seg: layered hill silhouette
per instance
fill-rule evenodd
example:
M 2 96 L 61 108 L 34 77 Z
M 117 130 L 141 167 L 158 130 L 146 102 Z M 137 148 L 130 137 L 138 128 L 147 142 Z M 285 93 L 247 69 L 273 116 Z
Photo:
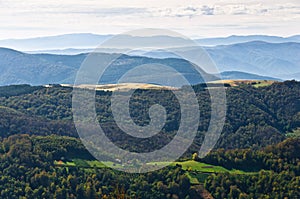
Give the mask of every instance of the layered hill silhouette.
M 239 44 L 219 46 L 206 49 L 210 55 L 216 63 L 218 67 L 221 71 L 240 71 L 262 75 L 273 76 L 281 78 L 291 78 L 290 75 L 295 74 L 300 72 L 300 43 L 269 43 L 258 41 L 243 43 Z M 299 79 L 299 75 L 298 77 L 293 77 Z
M 0 85 L 21 84 L 41 85 L 46 84 L 59 84 L 64 83 L 69 84 L 73 84 L 78 70 L 88 54 L 70 55 L 60 55 L 38 54 L 29 54 L 5 48 L 0 48 Z M 150 64 L 151 65 L 164 65 L 174 69 L 184 76 L 190 84 L 204 83 L 203 77 L 210 81 L 218 79 L 214 75 L 208 74 L 204 71 L 201 71 L 201 74 L 196 70 L 194 65 L 187 61 L 182 59 L 171 58 L 161 59 L 124 55 L 120 55 L 118 59 L 111 64 L 101 80 L 98 82 L 103 84 L 118 83 L 118 80 L 128 71 L 140 65 Z M 149 77 L 158 79 L 162 79 L 168 77 L 172 78 L 172 74 L 168 71 L 161 70 L 159 71 L 149 71 Z M 136 74 L 138 77 L 136 82 L 142 81 L 147 82 L 148 75 L 142 74 L 142 77 Z M 99 53 L 99 55 L 110 56 L 109 54 L 105 54 Z
M 225 79 L 260 79 L 275 80 L 300 79 L 300 43 L 295 42 L 277 43 L 269 43 L 261 41 L 253 41 L 249 42 L 229 45 L 223 45 L 211 47 L 204 47 L 213 60 Z M 57 84 L 61 83 L 70 84 L 74 83 L 76 74 L 82 63 L 92 49 L 69 49 L 69 52 L 77 52 L 73 55 L 65 55 L 63 49 L 60 55 L 39 53 L 39 54 L 26 53 L 6 48 L 0 48 L 0 85 L 21 84 L 30 84 L 34 85 L 49 84 Z M 203 83 L 203 78 L 198 75 L 193 65 L 177 56 L 173 53 L 159 50 L 153 51 L 133 51 L 127 55 L 121 55 L 120 58 L 111 65 L 111 69 L 101 83 L 117 83 L 117 80 L 127 71 L 139 65 L 156 63 L 169 66 L 183 74 L 191 84 Z M 208 80 L 216 80 L 215 76 L 202 71 L 201 73 Z M 160 74 L 156 74 L 158 79 L 169 75 L 165 70 Z M 117 49 L 107 49 L 103 54 L 108 55 Z M 193 53 L 193 48 L 186 49 L 182 48 L 181 51 L 189 51 Z M 298 40 L 297 35 L 289 39 Z M 281 41 L 279 37 L 275 41 Z M 140 78 L 147 78 L 145 76 Z
M 112 38 L 115 35 L 102 35 L 87 33 L 77 33 L 73 34 L 68 34 L 52 36 L 41 37 L 24 39 L 10 39 L 0 40 L 0 46 L 8 48 L 11 48 L 23 51 L 46 50 L 54 50 L 72 48 L 77 48 L 81 49 L 86 48 L 94 48 L 96 47 L 108 39 Z M 234 44 L 241 43 L 256 41 L 261 41 L 271 43 L 300 42 L 300 36 L 296 35 L 289 37 L 285 37 L 262 35 L 247 35 L 245 36 L 233 35 L 228 37 L 210 38 L 206 38 L 194 39 L 198 44 L 204 46 L 230 45 Z M 170 38 L 173 42 L 175 37 L 165 36 L 160 38 L 163 43 Z M 145 40 L 145 42 L 149 42 L 149 37 L 139 37 L 138 40 Z M 123 37 L 128 37 L 129 41 L 132 37 L 128 35 L 123 35 Z M 138 38 L 136 37 L 134 39 Z

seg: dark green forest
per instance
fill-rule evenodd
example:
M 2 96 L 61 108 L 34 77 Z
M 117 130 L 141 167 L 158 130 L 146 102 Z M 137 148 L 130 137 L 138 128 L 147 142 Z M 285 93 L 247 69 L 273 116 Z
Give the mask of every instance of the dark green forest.
M 227 112 L 225 125 L 221 136 L 214 150 L 205 157 L 196 161 L 223 167 L 229 170 L 238 169 L 245 172 L 245 174 L 211 172 L 203 178 L 202 174 L 191 169 L 186 171 L 179 165 L 173 165 L 157 171 L 144 174 L 130 174 L 116 171 L 108 168 L 57 165 L 54 161 L 62 161 L 66 162 L 76 159 L 94 160 L 82 144 L 77 134 L 72 119 L 72 88 L 54 85 L 50 87 L 21 85 L 0 87 L 0 170 L 1 174 L 0 185 L 1 198 L 181 198 L 299 198 L 300 194 L 300 147 L 299 131 L 300 123 L 300 83 L 295 81 L 286 81 L 259 88 L 246 84 L 235 87 L 227 86 L 226 92 L 227 98 Z M 96 104 L 97 116 L 99 123 L 109 138 L 120 147 L 133 151 L 137 151 L 143 146 L 143 150 L 148 151 L 146 143 L 150 143 L 156 148 L 160 148 L 171 140 L 176 133 L 181 116 L 180 107 L 176 98 L 170 91 L 162 90 L 136 90 L 130 100 L 130 114 L 135 123 L 139 125 L 146 125 L 150 121 L 148 110 L 150 106 L 157 103 L 165 107 L 167 115 L 167 121 L 161 132 L 152 139 L 138 140 L 125 135 L 118 127 L 114 121 L 110 106 L 111 92 L 97 91 L 96 98 Z M 202 85 L 193 86 L 199 102 L 201 115 L 197 135 L 191 147 L 178 161 L 183 161 L 192 158 L 192 154 L 199 150 L 210 121 L 210 96 L 208 90 Z M 191 182 L 190 174 L 195 174 L 200 183 L 196 184 Z M 210 192 L 211 196 L 206 196 L 205 191 Z
M 107 168 L 86 168 L 79 166 L 66 167 L 53 164 L 53 161 L 62 158 L 91 158 L 79 139 L 54 135 L 50 136 L 32 136 L 24 135 L 15 135 L 5 138 L 1 142 L 0 159 L 1 175 L 0 182 L 1 198 L 123 198 L 203 198 L 203 191 L 200 185 L 191 184 L 187 171 L 183 170 L 180 166 L 170 166 L 158 171 L 142 174 L 131 174 L 120 172 Z M 218 161 L 229 161 L 236 156 L 235 161 L 239 163 L 237 167 L 250 168 L 249 162 L 254 162 L 262 166 L 253 168 L 260 171 L 247 174 L 221 173 L 211 173 L 206 179 L 203 186 L 216 198 L 297 198 L 300 193 L 299 180 L 300 182 L 299 170 L 300 166 L 299 161 L 300 156 L 298 152 L 300 143 L 300 138 L 288 138 L 290 139 L 276 145 L 259 150 L 255 152 L 258 156 L 253 161 L 251 152 L 242 150 L 236 150 L 233 156 L 232 151 L 225 154 L 218 152 L 214 153 L 213 157 L 216 157 Z M 274 169 L 273 164 L 282 164 Z M 264 160 L 271 157 L 270 162 Z M 214 161 L 209 158 L 204 161 Z
M 4 139 L 1 143 L 0 163 L 1 171 L 0 187 L 1 193 L 1 198 L 79 198 L 166 198 L 172 195 L 176 195 L 181 198 L 190 197 L 194 198 L 198 195 L 193 189 L 184 171 L 179 168 L 171 167 L 152 173 L 135 175 L 118 172 L 106 168 L 100 169 L 84 169 L 77 167 L 69 168 L 54 166 L 53 163 L 57 156 L 74 157 L 86 156 L 87 152 L 78 139 L 54 136 L 39 137 L 26 135 L 15 135 Z
M 276 145 L 269 146 L 261 150 L 255 151 L 247 149 L 243 150 L 239 149 L 224 151 L 223 149 L 210 153 L 207 157 L 203 158 L 205 162 L 223 166 L 227 168 L 238 168 L 243 170 L 258 171 L 258 174 L 252 175 L 218 174 L 211 175 L 206 179 L 205 186 L 210 192 L 214 193 L 215 198 L 299 198 L 300 194 L 300 153 L 299 155 L 300 145 L 300 138 L 292 138 L 284 141 Z
M 216 148 L 232 149 L 239 148 L 258 148 L 277 143 L 285 139 L 285 135 L 294 131 L 300 126 L 300 83 L 295 81 L 288 81 L 281 83 L 275 83 L 270 86 L 256 88 L 250 85 L 244 85 L 228 88 L 226 92 L 227 96 L 227 111 L 226 120 L 222 134 Z M 32 87 L 25 85 L 0 87 L 0 115 L 0 127 L 1 137 L 6 137 L 12 134 L 24 133 L 38 135 L 47 135 L 54 134 L 78 137 L 72 120 L 71 100 L 72 88 L 62 87 L 58 85 L 54 85 L 50 88 L 42 87 Z M 177 100 L 171 91 L 157 90 L 137 90 L 133 95 L 130 101 L 130 114 L 136 124 L 141 125 L 146 125 L 149 121 L 148 109 L 152 105 L 158 103 L 165 107 L 167 114 L 167 121 L 160 135 L 168 140 L 170 136 L 176 132 L 180 118 L 180 108 Z M 114 122 L 110 106 L 110 102 L 111 92 L 98 91 L 96 97 L 96 106 L 99 122 L 106 131 L 107 135 L 116 142 L 121 142 L 124 138 L 121 131 Z M 196 148 L 201 142 L 210 122 L 210 99 L 209 92 L 202 85 L 194 86 L 199 103 L 201 116 L 198 131 L 198 135 L 194 143 Z M 125 142 L 136 142 L 130 139 Z

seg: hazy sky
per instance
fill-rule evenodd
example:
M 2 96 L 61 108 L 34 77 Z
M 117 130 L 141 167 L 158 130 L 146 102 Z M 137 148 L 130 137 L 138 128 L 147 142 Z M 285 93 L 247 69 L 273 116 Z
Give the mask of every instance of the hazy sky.
M 218 36 L 260 34 L 264 34 L 286 36 L 300 34 L 300 0 L 201 0 L 109 0 L 65 0 L 61 1 L 55 0 L 0 0 L 0 39 L 13 38 L 21 38 L 70 33 L 79 33 L 116 34 L 131 30 L 142 28 L 167 28 L 192 37 L 213 37 Z

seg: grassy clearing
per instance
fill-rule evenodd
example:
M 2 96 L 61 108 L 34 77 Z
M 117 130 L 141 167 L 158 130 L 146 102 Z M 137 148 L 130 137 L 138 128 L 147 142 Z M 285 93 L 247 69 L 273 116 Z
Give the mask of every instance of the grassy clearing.
M 221 173 L 228 172 L 230 171 L 220 166 L 215 166 L 192 160 L 188 160 L 190 161 L 180 162 L 176 162 L 172 163 L 175 165 L 177 164 L 181 165 L 184 170 L 188 170 L 201 172 L 208 173 Z
M 86 160 L 80 159 L 73 159 L 73 161 L 77 167 L 85 167 L 83 168 L 91 167 L 87 162 Z
M 191 184 L 195 184 L 193 185 L 204 183 L 207 177 L 213 173 L 224 173 L 229 172 L 227 173 L 242 174 L 255 174 L 255 172 L 246 172 L 239 170 L 229 170 L 225 168 L 220 166 L 216 166 L 192 160 L 187 160 L 189 161 L 179 162 L 172 162 L 174 163 L 168 162 L 157 162 L 149 163 L 150 165 L 165 166 L 171 165 L 173 166 L 177 165 L 181 165 L 183 170 L 186 170 L 186 174 L 190 180 Z
M 120 164 L 108 161 L 104 161 L 106 162 L 103 162 L 104 167 L 108 167 L 118 169 L 118 168 L 122 168 L 122 165 Z
M 270 84 L 266 83 L 261 83 L 259 84 L 252 85 L 256 88 L 265 87 L 267 86 L 270 86 Z
M 275 81 L 260 80 L 257 80 L 253 86 L 256 87 L 256 88 L 269 86 L 275 82 Z
M 218 83 L 228 84 L 232 87 L 236 87 L 242 85 L 251 85 L 257 88 L 260 87 L 269 86 L 275 82 L 277 81 L 269 80 L 218 80 L 216 81 L 209 82 L 207 83 L 214 84 L 220 84 Z
M 103 163 L 96 160 L 92 160 L 94 161 L 86 161 L 87 164 L 91 167 L 98 168 L 102 168 L 106 167 Z
M 157 166 L 161 167 L 162 166 L 165 166 L 163 167 L 171 165 L 174 163 L 170 162 L 150 162 L 152 163 L 147 163 L 147 165 Z
M 76 159 L 72 159 L 72 161 L 70 161 L 64 162 L 60 160 L 58 161 L 55 160 L 54 163 L 54 165 L 58 166 L 73 167 L 88 168 L 104 168 L 108 167 L 115 168 L 122 168 L 122 165 L 120 164 L 114 163 L 109 161 L 103 162 L 98 161 L 96 160 L 92 160 Z
M 163 86 L 154 84 L 136 83 L 121 83 L 117 84 L 105 84 L 99 85 L 85 84 L 76 86 L 79 88 L 90 89 L 95 89 L 99 91 L 113 91 L 111 92 L 123 90 L 124 91 L 139 89 L 143 89 L 162 90 L 178 90 L 178 88 L 169 86 Z M 73 87 L 73 85 L 67 84 L 61 84 L 61 86 L 68 87 Z
M 77 165 L 73 162 L 68 162 L 70 161 L 65 162 L 61 161 L 56 161 L 55 159 L 54 164 L 54 165 L 61 166 L 70 167 L 75 166 Z
M 200 179 L 204 176 L 198 176 L 199 173 L 224 173 L 229 172 L 227 173 L 242 174 L 253 174 L 256 172 L 245 172 L 241 170 L 229 170 L 225 168 L 220 166 L 216 166 L 192 160 L 187 160 L 189 161 L 179 162 L 158 162 L 148 163 L 148 165 L 162 167 L 170 165 L 171 166 L 181 165 L 183 170 L 186 170 L 190 175 L 190 179 L 192 180 L 196 180 L 192 178 Z M 116 163 L 108 161 L 104 162 L 100 162 L 96 160 L 72 159 L 74 160 L 68 162 L 58 161 L 54 161 L 54 164 L 58 166 L 73 167 L 75 166 L 83 168 L 104 168 L 108 167 L 117 169 L 119 168 L 123 168 L 123 165 Z
M 229 170 L 225 168 L 220 166 L 216 166 L 192 160 L 187 160 L 189 161 L 179 162 L 155 162 L 149 163 L 146 165 L 151 166 L 156 166 L 160 167 L 181 165 L 183 170 L 185 170 L 187 175 L 190 180 L 191 184 L 196 185 L 203 183 L 204 183 L 206 178 L 213 173 L 225 173 L 225 172 L 237 174 L 256 174 L 256 172 L 246 172 L 239 170 Z M 62 162 L 64 161 L 54 161 L 54 164 L 58 166 L 63 166 L 67 169 L 70 167 L 79 167 L 83 168 L 87 170 L 91 170 L 94 168 L 106 168 L 108 167 L 116 169 L 120 168 L 124 168 L 124 165 L 108 161 L 104 162 L 100 162 L 96 160 L 73 159 L 72 161 Z M 130 169 L 130 165 L 125 165 L 127 166 L 129 170 Z
M 189 161 L 181 162 L 174 162 L 173 165 L 179 164 L 180 165 L 181 165 L 184 170 L 200 172 L 205 173 L 224 173 L 229 172 L 227 173 L 242 174 L 251 174 L 254 172 L 247 172 L 240 170 L 232 169 L 234 170 L 229 170 L 225 168 L 220 166 L 216 166 L 192 160 L 187 160 Z
M 172 162 L 174 163 L 168 162 L 157 162 L 149 163 L 150 165 L 165 166 L 171 165 L 173 166 L 177 165 L 181 165 L 183 170 L 200 172 L 205 173 L 224 173 L 229 172 L 227 173 L 244 174 L 250 174 L 253 172 L 245 172 L 241 170 L 237 170 L 233 169 L 234 170 L 229 170 L 223 167 L 219 166 L 212 165 L 192 160 L 187 160 L 189 161 L 179 162 Z
M 234 170 L 236 169 L 230 170 L 220 166 L 216 166 L 192 160 L 187 160 L 189 161 L 179 162 L 158 162 L 148 163 L 149 165 L 166 166 L 170 165 L 173 166 L 177 165 L 181 165 L 183 170 L 200 172 L 207 173 L 222 173 L 229 172 L 227 173 L 245 174 L 249 174 L 249 172 L 245 172 L 240 170 Z
M 290 137 L 288 138 L 292 137 L 290 138 L 300 137 L 300 128 L 298 128 L 296 129 L 291 132 L 286 134 L 286 137 Z

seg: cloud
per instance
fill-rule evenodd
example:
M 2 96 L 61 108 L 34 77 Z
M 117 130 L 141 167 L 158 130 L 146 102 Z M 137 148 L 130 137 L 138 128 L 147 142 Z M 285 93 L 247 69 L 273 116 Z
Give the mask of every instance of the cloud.
M 247 5 L 243 4 L 238 4 L 220 5 L 217 4 L 213 5 L 205 5 L 181 7 L 154 8 L 146 10 L 153 16 L 156 17 L 188 17 L 190 18 L 198 16 L 213 15 L 261 15 L 265 14 L 269 12 L 269 8 L 260 4 Z
M 230 12 L 227 14 L 237 15 L 241 15 L 250 14 L 250 9 L 248 8 L 244 5 L 235 5 L 230 8 Z
M 213 15 L 214 13 L 214 8 L 213 7 L 205 6 L 207 5 L 203 6 L 202 5 L 201 12 L 202 10 L 202 14 L 207 15 Z
M 142 0 L 121 0 L 117 2 L 109 0 L 66 0 L 59 2 L 52 0 L 41 1 L 33 0 L 22 1 L 20 0 L 12 0 L 8 1 L 0 0 L 0 38 L 15 37 L 23 37 L 39 35 L 56 34 L 76 32 L 90 32 L 104 34 L 115 34 L 134 29 L 143 28 L 163 28 L 182 31 L 180 32 L 195 35 L 199 34 L 214 35 L 219 34 L 223 35 L 234 34 L 272 34 L 272 33 L 284 35 L 289 34 L 299 34 L 300 30 L 299 22 L 300 20 L 300 0 L 288 0 L 284 2 L 281 0 L 253 0 L 249 1 L 241 0 L 191 0 L 187 1 L 177 0 L 154 0 L 150 1 Z M 211 24 L 218 26 L 218 32 L 214 27 L 210 27 Z M 230 28 L 225 25 L 232 25 Z M 20 27 L 18 31 L 16 27 Z
M 118 17 L 122 16 L 126 16 L 143 15 L 148 12 L 146 8 L 136 8 L 130 7 L 132 8 L 122 7 L 117 7 L 115 8 L 95 8 L 83 9 L 63 10 L 64 11 L 54 10 L 48 11 L 42 13 L 53 14 L 57 14 L 74 15 L 78 14 L 79 15 L 96 15 L 99 17 L 113 17 L 118 16 Z
M 158 8 L 153 8 L 148 10 L 151 15 L 155 17 L 187 17 L 191 18 L 196 16 L 209 15 L 213 15 L 214 13 L 214 7 L 211 7 L 207 5 L 202 5 L 204 6 L 195 6 L 177 7 L 171 7 L 163 8 L 156 9 Z

